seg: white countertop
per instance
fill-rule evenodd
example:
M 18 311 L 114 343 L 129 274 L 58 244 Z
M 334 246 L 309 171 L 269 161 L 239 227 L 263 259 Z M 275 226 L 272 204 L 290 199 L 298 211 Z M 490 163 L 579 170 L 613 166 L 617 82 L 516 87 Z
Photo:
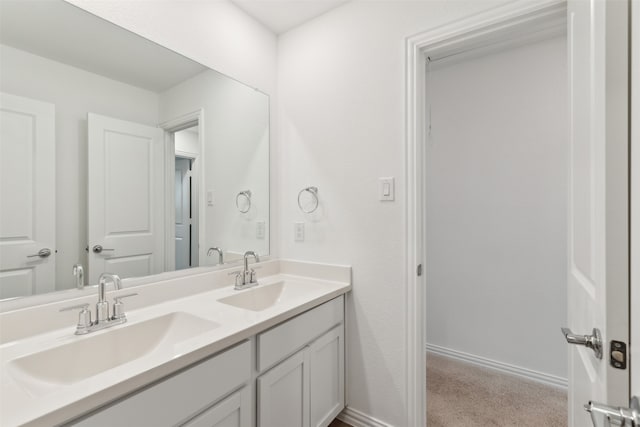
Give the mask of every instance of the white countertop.
M 252 311 L 221 303 L 219 299 L 245 291 L 235 291 L 231 284 L 219 285 L 227 273 L 204 273 L 204 279 L 191 276 L 191 280 L 212 280 L 212 290 L 202 292 L 196 287 L 186 285 L 189 278 L 173 279 L 172 292 L 168 293 L 160 287 L 146 286 L 142 289 L 132 288 L 117 293 L 123 294 L 141 290 L 138 299 L 150 296 L 156 291 L 175 295 L 175 289 L 183 284 L 185 297 L 172 296 L 167 300 L 137 308 L 132 303 L 126 311 L 128 323 L 82 336 L 76 336 L 74 321 L 66 326 L 0 344 L 0 425 L 7 427 L 16 425 L 49 426 L 67 421 L 218 352 L 311 308 L 345 293 L 351 289 L 350 267 L 335 266 L 287 261 L 271 261 L 274 265 L 264 269 L 267 273 L 276 272 L 265 277 L 258 277 L 260 284 L 255 289 L 284 281 L 286 286 L 281 298 L 272 306 L 261 311 Z M 68 384 L 41 384 L 40 388 L 26 387 L 23 376 L 11 361 L 38 352 L 134 325 L 166 314 L 181 312 L 215 323 L 216 327 L 184 340 L 157 348 L 145 355 L 82 380 Z M 38 307 L 32 307 L 19 313 L 1 313 L 0 318 L 4 334 L 12 325 L 6 322 L 29 318 L 32 322 L 47 321 L 41 317 L 55 312 L 65 303 L 57 303 L 52 307 L 47 307 L 38 312 Z M 113 297 L 107 293 L 109 301 Z

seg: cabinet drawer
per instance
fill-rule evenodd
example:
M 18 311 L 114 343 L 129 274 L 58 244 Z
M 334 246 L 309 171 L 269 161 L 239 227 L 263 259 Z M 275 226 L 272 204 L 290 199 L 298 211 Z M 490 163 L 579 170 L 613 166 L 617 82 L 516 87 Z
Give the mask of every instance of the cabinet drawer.
M 176 425 L 183 422 L 248 381 L 251 375 L 251 343 L 247 341 L 214 356 L 141 391 L 135 393 L 88 416 L 70 423 L 75 426 L 117 426 L 121 427 L 130 426 L 135 427 Z
M 281 324 L 257 336 L 258 349 L 257 362 L 257 368 L 260 373 L 293 353 L 335 326 L 343 322 L 344 312 L 344 297 L 340 296 Z

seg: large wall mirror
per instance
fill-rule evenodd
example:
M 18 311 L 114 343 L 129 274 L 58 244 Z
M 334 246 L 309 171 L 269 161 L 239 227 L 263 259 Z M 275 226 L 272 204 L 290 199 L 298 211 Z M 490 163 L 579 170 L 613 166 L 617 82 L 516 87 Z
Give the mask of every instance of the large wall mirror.
M 115 273 L 126 279 L 199 266 L 211 266 L 237 261 L 247 249 L 265 256 L 269 251 L 269 96 L 61 0 L 40 1 L 4 0 L 0 4 L 0 299 L 14 298 L 96 284 L 102 272 Z

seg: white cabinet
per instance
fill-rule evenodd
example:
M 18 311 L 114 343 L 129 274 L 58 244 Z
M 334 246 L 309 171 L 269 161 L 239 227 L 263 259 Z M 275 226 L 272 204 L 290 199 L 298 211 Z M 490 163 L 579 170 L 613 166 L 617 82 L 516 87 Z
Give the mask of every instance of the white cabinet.
M 344 407 L 344 328 L 342 323 L 318 339 L 308 347 L 309 358 L 310 410 L 310 427 L 323 427 L 328 426 Z
M 257 379 L 258 402 L 258 427 L 280 427 L 284 426 L 293 427 L 297 426 L 304 427 L 309 427 L 309 366 L 308 351 L 304 348 Z
M 344 351 L 343 298 L 340 297 L 288 321 L 258 336 L 258 355 L 257 360 L 258 370 L 262 366 L 272 366 L 274 361 L 281 360 L 289 354 L 292 347 L 292 342 L 296 342 L 298 352 L 272 367 L 257 379 L 257 427 L 326 427 L 344 407 Z M 301 341 L 300 336 L 305 336 L 306 340 Z
M 251 406 L 251 386 L 245 386 L 245 387 L 198 415 L 183 425 L 183 427 L 252 427 L 250 404 Z

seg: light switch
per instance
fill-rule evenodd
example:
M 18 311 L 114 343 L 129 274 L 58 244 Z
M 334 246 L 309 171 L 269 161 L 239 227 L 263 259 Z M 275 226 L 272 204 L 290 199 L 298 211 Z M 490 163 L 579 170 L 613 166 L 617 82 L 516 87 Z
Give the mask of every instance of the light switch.
M 305 225 L 304 222 L 296 222 L 294 225 L 294 240 L 300 242 L 304 241 L 304 229 Z
M 208 190 L 207 193 L 207 205 L 209 206 L 213 206 L 214 204 L 214 197 L 213 192 L 212 190 Z
M 259 239 L 264 239 L 265 237 L 265 233 L 266 225 L 265 221 L 257 221 L 256 224 L 256 238 Z
M 394 181 L 394 177 L 380 177 L 379 180 L 379 200 L 384 201 L 393 201 L 395 196 Z

